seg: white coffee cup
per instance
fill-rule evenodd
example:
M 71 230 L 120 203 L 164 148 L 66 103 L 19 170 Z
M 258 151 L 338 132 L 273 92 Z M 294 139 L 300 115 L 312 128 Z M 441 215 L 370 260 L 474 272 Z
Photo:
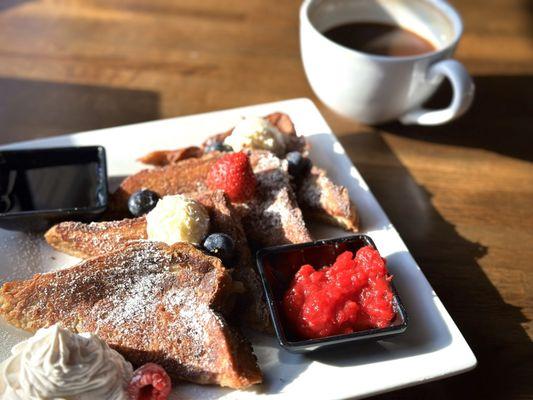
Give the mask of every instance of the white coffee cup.
M 300 10 L 300 36 L 302 60 L 310 85 L 318 97 L 329 107 L 340 114 L 368 124 L 375 124 L 397 119 L 406 124 L 434 125 L 446 123 L 462 115 L 470 107 L 474 94 L 474 86 L 471 78 L 462 64 L 451 58 L 463 31 L 462 21 L 456 10 L 443 0 L 304 0 Z M 435 51 L 413 56 L 384 56 L 368 54 L 342 46 L 324 36 L 322 32 L 339 25 L 358 21 L 393 24 L 406 28 L 428 40 L 435 46 Z M 421 106 L 434 92 L 445 76 L 451 83 L 454 92 L 451 104 L 446 108 L 439 110 L 427 110 Z

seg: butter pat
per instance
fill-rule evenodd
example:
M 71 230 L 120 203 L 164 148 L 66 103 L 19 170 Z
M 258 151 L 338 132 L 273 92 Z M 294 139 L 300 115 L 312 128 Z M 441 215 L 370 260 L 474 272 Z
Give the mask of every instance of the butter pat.
M 163 242 L 171 245 L 177 242 L 181 242 L 200 243 L 207 234 L 209 227 L 209 216 L 203 205 L 198 202 L 183 195 L 176 195 L 172 196 L 166 196 L 161 199 L 153 210 L 148 213 L 146 217 L 147 223 L 147 234 L 149 240 Z
M 238 123 L 233 130 L 230 136 L 225 139 L 223 143 L 232 147 L 234 151 L 240 151 L 244 149 L 256 149 L 267 150 L 279 155 L 285 153 L 285 143 L 283 134 L 277 128 L 264 118 L 256 117 L 247 117 Z

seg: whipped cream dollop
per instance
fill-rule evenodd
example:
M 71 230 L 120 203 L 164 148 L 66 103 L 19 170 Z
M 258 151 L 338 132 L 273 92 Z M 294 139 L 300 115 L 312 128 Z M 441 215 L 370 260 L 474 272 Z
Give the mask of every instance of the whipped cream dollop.
M 272 124 L 268 120 L 258 117 L 245 117 L 234 128 L 230 136 L 226 137 L 223 143 L 232 147 L 234 151 L 240 151 L 244 149 L 257 149 L 268 150 L 279 155 L 285 153 L 285 143 L 283 134 Z
M 200 243 L 207 234 L 209 227 L 209 214 L 203 205 L 196 201 L 183 195 L 164 196 L 157 204 L 155 208 L 146 215 L 147 225 L 147 234 L 149 240 L 164 242 L 170 245 L 180 242 Z
M 127 388 L 133 372 L 131 364 L 95 335 L 89 333 L 75 334 L 56 325 L 38 330 L 34 336 L 12 348 L 12 355 L 0 364 L 0 399 L 5 400 L 37 400 L 41 399 L 86 400 L 104 399 L 109 400 L 128 400 Z

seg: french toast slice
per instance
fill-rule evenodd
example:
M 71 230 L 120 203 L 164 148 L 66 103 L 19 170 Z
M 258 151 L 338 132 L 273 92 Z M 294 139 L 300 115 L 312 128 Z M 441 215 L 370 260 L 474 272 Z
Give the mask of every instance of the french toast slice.
M 310 241 L 311 237 L 297 203 L 287 170 L 287 162 L 280 159 L 270 152 L 253 150 L 249 152 L 252 166 L 258 183 L 254 199 L 245 204 L 235 204 L 236 209 L 242 214 L 242 221 L 247 237 L 260 246 L 265 246 Z M 149 189 L 157 193 L 161 196 L 195 192 L 202 193 L 209 191 L 205 180 L 211 167 L 224 153 L 212 152 L 198 158 L 191 158 L 161 167 L 146 169 L 128 177 L 123 181 L 117 191 L 110 195 L 110 204 L 112 216 L 121 215 L 127 215 L 126 207 L 129 196 L 136 191 L 142 189 Z
M 148 240 L 146 218 L 142 216 L 137 218 L 128 218 L 117 220 L 86 223 L 73 221 L 65 221 L 52 226 L 44 235 L 46 241 L 57 250 L 81 258 L 88 258 L 105 254 L 123 247 L 129 241 Z M 234 230 L 228 219 L 224 219 L 224 214 L 230 214 L 233 219 L 236 213 L 228 208 L 232 206 L 223 191 L 192 193 L 186 195 L 198 201 L 207 209 L 210 219 L 210 232 L 220 232 L 227 233 Z M 231 220 L 232 225 L 240 222 Z
M 313 240 L 307 228 L 301 211 L 298 205 L 295 194 L 292 188 L 288 171 L 288 165 L 286 160 L 282 160 L 270 152 L 255 150 L 249 152 L 251 164 L 257 180 L 256 194 L 250 202 L 236 205 L 242 216 L 243 225 L 248 236 L 251 241 L 262 247 L 294 243 L 301 243 Z
M 45 234 L 45 240 L 55 249 L 61 252 L 80 258 L 89 258 L 106 254 L 121 249 L 130 242 L 147 239 L 146 226 L 146 217 L 131 218 L 114 221 L 107 221 L 86 223 L 73 221 L 68 221 L 62 222 L 51 227 Z
M 298 183 L 297 192 L 298 202 L 301 206 L 304 216 L 319 220 L 331 224 L 336 225 L 353 232 L 357 232 L 359 228 L 359 220 L 357 211 L 355 205 L 351 202 L 347 188 L 343 186 L 335 184 L 328 176 L 326 171 L 320 167 L 313 166 Z
M 235 245 L 235 253 L 232 274 L 233 278 L 244 285 L 245 291 L 237 297 L 237 308 L 234 314 L 239 314 L 239 322 L 246 326 L 262 331 L 271 331 L 271 324 L 259 278 L 253 266 L 252 258 L 246 237 L 238 214 L 223 191 L 219 191 L 189 194 L 187 195 L 199 201 L 208 211 L 210 218 L 210 232 L 226 233 L 233 238 Z M 106 221 L 86 223 L 68 221 L 57 224 L 50 228 L 45 234 L 46 241 L 57 250 L 81 258 L 88 258 L 108 253 L 120 249 L 130 241 L 147 239 L 146 222 L 146 217 L 140 217 L 113 221 Z
M 253 259 L 240 216 L 235 209 L 227 196 L 223 191 L 218 190 L 210 194 L 199 194 L 197 198 L 209 211 L 212 231 L 225 233 L 234 239 L 235 247 L 234 263 L 232 273 L 233 278 L 244 285 L 245 291 L 238 296 L 235 309 L 232 315 L 238 324 L 268 333 L 272 332 L 272 325 L 260 279 L 253 265 Z
M 160 150 L 149 153 L 137 160 L 147 165 L 162 166 L 174 163 L 188 158 L 201 157 L 204 153 L 204 149 L 208 146 L 222 141 L 233 132 L 233 128 L 228 131 L 211 136 L 202 144 L 201 148 L 194 146 L 186 147 L 173 150 Z M 307 145 L 304 137 L 297 135 L 294 125 L 291 119 L 286 113 L 276 112 L 266 115 L 264 118 L 277 128 L 284 136 L 286 148 L 286 152 L 295 151 L 305 152 Z
M 163 150 L 155 151 L 151 152 L 144 156 L 139 158 L 137 161 L 149 165 L 158 166 L 162 166 L 174 163 L 189 158 L 196 158 L 200 157 L 204 154 L 204 150 L 202 148 L 195 146 L 191 146 L 173 150 Z
M 135 192 L 142 189 L 149 189 L 156 192 L 161 196 L 190 193 L 200 193 L 208 191 L 205 180 L 211 167 L 223 154 L 219 152 L 212 152 L 197 158 L 191 158 L 187 159 L 160 167 L 145 169 L 138 172 L 125 178 L 115 192 L 111 193 L 109 197 L 108 208 L 108 217 L 115 219 L 123 218 L 128 215 L 127 203 L 130 196 Z
M 294 124 L 289 115 L 281 112 L 275 112 L 262 117 L 275 126 L 284 137 L 286 152 L 297 151 L 304 153 L 307 147 L 306 139 L 302 136 L 298 136 L 295 129 Z M 228 136 L 232 134 L 233 128 L 223 133 L 216 134 L 210 137 L 202 144 L 202 149 L 214 143 L 221 142 Z
M 131 244 L 118 251 L 88 259 L 70 268 L 43 274 L 38 274 L 29 280 L 8 282 L 0 288 L 0 313 L 9 324 L 32 332 L 57 323 L 74 332 L 91 332 L 96 334 L 136 366 L 149 362 L 155 362 L 163 366 L 173 379 L 180 379 L 202 384 L 214 384 L 239 389 L 261 382 L 262 377 L 250 344 L 228 325 L 223 316 L 230 302 L 232 283 L 231 277 L 218 258 L 208 256 L 187 243 L 178 243 L 172 246 L 154 242 L 140 241 Z
M 304 216 L 338 226 L 349 231 L 357 232 L 359 223 L 357 211 L 349 197 L 347 189 L 343 186 L 335 184 L 328 176 L 326 171 L 314 166 L 303 178 L 296 180 L 296 189 L 298 203 L 304 212 Z M 189 147 L 173 150 L 151 152 L 138 160 L 146 164 L 160 166 L 171 164 L 187 158 L 201 157 L 206 146 L 223 140 L 230 135 L 232 130 L 211 136 L 205 141 L 201 148 L 195 147 Z M 307 146 L 305 138 L 297 135 L 294 125 L 290 117 L 286 114 L 277 112 L 264 117 L 284 134 L 287 145 L 287 151 L 299 151 L 305 154 Z

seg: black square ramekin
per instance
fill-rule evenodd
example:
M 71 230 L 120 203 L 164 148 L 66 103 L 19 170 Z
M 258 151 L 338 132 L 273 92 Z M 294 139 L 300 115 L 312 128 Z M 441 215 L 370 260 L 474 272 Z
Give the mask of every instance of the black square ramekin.
M 9 230 L 32 231 L 41 231 L 60 221 L 69 220 L 80 220 L 84 221 L 93 220 L 106 210 L 108 201 L 108 188 L 106 154 L 103 146 L 86 146 L 78 147 L 71 147 L 41 148 L 16 150 L 0 150 L 0 190 L 0 195 L 9 196 L 9 185 L 8 180 L 3 172 L 15 170 L 28 170 L 38 168 L 87 164 L 94 164 L 95 192 L 90 204 L 81 204 L 66 208 L 42 209 L 0 212 L 0 227 Z M 55 182 L 49 182 L 51 186 Z
M 309 264 L 317 268 L 332 265 L 338 255 L 345 251 L 355 252 L 362 247 L 369 245 L 376 248 L 371 238 L 366 235 L 354 235 L 344 237 L 292 245 L 285 245 L 265 248 L 257 252 L 257 263 L 271 317 L 278 340 L 281 346 L 290 352 L 301 353 L 310 352 L 327 347 L 344 344 L 350 342 L 381 339 L 402 333 L 407 329 L 407 315 L 392 281 L 391 286 L 394 295 L 393 304 L 396 315 L 390 326 L 383 328 L 378 328 L 315 339 L 300 339 L 289 329 L 285 321 L 281 305 L 282 299 L 291 282 L 294 275 L 302 265 Z

